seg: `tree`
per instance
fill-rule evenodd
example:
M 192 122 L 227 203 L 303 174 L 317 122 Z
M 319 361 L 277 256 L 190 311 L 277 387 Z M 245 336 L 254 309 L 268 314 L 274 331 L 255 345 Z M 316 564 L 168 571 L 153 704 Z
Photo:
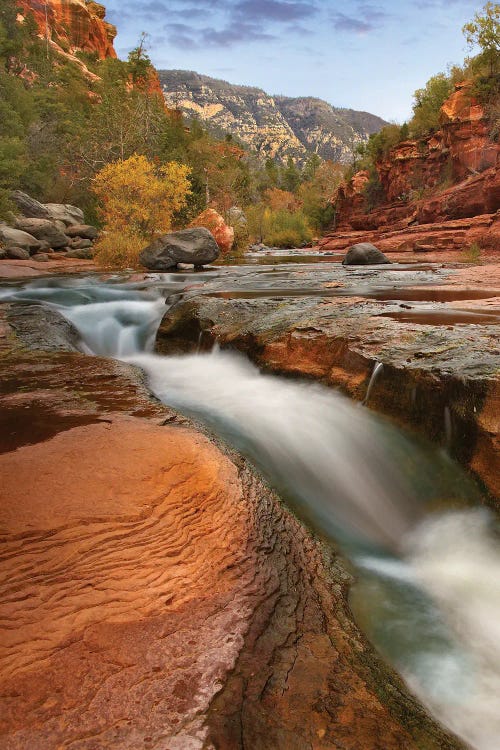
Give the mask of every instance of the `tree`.
M 477 45 L 484 51 L 489 50 L 500 53 L 500 5 L 488 1 L 483 8 L 483 14 L 476 13 L 473 20 L 463 26 L 463 32 L 470 47 Z
M 451 95 L 453 88 L 453 84 L 451 78 L 444 73 L 440 73 L 431 77 L 424 88 L 416 90 L 414 96 L 413 117 L 409 125 L 412 135 L 417 136 L 424 135 L 439 128 L 439 124 L 440 110 L 445 100 Z
M 479 46 L 481 50 L 480 59 L 488 65 L 491 76 L 497 71 L 500 52 L 500 5 L 488 1 L 483 8 L 482 13 L 476 13 L 473 20 L 465 25 L 462 29 L 469 47 Z
M 175 162 L 157 166 L 141 155 L 134 155 L 126 160 L 108 164 L 96 175 L 92 182 L 94 192 L 99 201 L 101 216 L 104 222 L 106 232 L 96 245 L 96 259 L 104 266 L 124 267 L 137 265 L 139 253 L 155 234 L 165 232 L 171 229 L 175 214 L 182 209 L 185 204 L 190 188 L 188 167 Z
M 282 187 L 286 190 L 293 193 L 295 192 L 300 184 L 301 180 L 300 172 L 298 170 L 292 157 L 288 156 L 287 165 L 281 172 L 281 179 Z
M 107 229 L 138 235 L 146 240 L 151 238 L 157 232 L 170 231 L 174 215 L 184 206 L 189 190 L 189 167 L 175 162 L 157 166 L 141 155 L 134 155 L 128 159 L 106 165 L 93 179 L 93 189 L 100 203 L 102 216 Z

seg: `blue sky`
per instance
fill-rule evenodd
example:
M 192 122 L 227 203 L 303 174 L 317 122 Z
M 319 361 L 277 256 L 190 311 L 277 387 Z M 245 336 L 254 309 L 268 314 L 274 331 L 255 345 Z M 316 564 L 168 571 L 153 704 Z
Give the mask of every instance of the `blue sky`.
M 108 19 L 118 26 L 119 32 L 115 46 L 120 57 L 124 57 L 137 42 L 142 30 L 149 34 L 149 54 L 157 67 L 193 70 L 234 83 L 257 86 L 272 94 L 321 97 L 334 105 L 369 111 L 400 123 L 410 115 L 413 91 L 425 84 L 429 77 L 445 69 L 449 63 L 460 63 L 468 51 L 460 28 L 485 4 L 467 0 L 346 0 L 342 3 L 335 0 L 129 0 L 125 5 L 122 0 L 107 0 Z

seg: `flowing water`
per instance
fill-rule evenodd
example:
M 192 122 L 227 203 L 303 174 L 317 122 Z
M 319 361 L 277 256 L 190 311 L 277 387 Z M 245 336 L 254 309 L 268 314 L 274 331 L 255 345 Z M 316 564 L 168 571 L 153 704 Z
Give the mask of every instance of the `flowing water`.
M 355 568 L 358 581 L 350 597 L 357 620 L 387 659 L 394 664 L 412 690 L 441 722 L 478 750 L 498 750 L 500 735 L 500 714 L 497 703 L 500 692 L 500 560 L 492 517 L 477 508 L 480 499 L 474 485 L 444 451 L 415 441 L 363 407 L 322 386 L 263 374 L 240 354 L 224 351 L 165 357 L 152 353 L 156 330 L 170 300 L 194 277 L 171 274 L 141 285 L 83 279 L 40 281 L 0 290 L 0 301 L 41 302 L 57 309 L 80 331 L 82 349 L 88 353 L 119 358 L 143 369 L 153 392 L 167 404 L 206 424 L 253 461 L 297 513 L 330 541 L 340 546 Z M 384 373 L 378 367 L 371 384 Z

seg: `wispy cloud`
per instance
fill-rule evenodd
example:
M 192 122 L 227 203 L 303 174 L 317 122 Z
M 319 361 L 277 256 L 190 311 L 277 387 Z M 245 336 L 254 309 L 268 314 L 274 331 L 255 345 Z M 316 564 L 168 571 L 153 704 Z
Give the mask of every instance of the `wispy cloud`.
M 379 6 L 365 3 L 358 6 L 356 14 L 346 14 L 342 12 L 335 11 L 331 13 L 331 18 L 335 31 L 359 34 L 366 34 L 382 27 L 392 16 Z

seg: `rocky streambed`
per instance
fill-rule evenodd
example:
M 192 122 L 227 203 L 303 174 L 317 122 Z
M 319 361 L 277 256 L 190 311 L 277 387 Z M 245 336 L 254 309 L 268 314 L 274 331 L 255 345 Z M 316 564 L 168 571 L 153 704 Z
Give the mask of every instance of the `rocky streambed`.
M 321 433 L 331 409 L 329 394 L 316 394 L 285 379 L 266 381 L 264 410 L 259 411 L 262 384 L 258 372 L 209 352 L 215 344 L 240 349 L 266 369 L 325 381 L 359 400 L 365 399 L 375 363 L 384 363 L 371 385 L 368 404 L 444 443 L 494 491 L 493 461 L 498 460 L 498 428 L 494 421 L 498 371 L 495 329 L 497 281 L 489 271 L 429 267 L 347 270 L 333 265 L 223 268 L 202 273 L 128 278 L 128 284 L 79 280 L 33 282 L 20 292 L 17 284 L 4 288 L 0 344 L 2 363 L 2 629 L 2 745 L 7 748 L 103 747 L 198 748 L 455 748 L 463 745 L 431 719 L 386 661 L 392 661 L 440 720 L 481 750 L 488 747 L 496 725 L 483 691 L 483 671 L 471 693 L 443 699 L 450 685 L 441 682 L 443 706 L 411 681 L 430 656 L 442 674 L 440 658 L 455 659 L 455 647 L 435 620 L 436 608 L 412 586 L 394 587 L 375 567 L 401 564 L 371 544 L 310 533 L 255 470 L 273 451 L 279 394 L 285 393 L 285 405 L 301 404 L 291 431 L 286 423 L 280 438 L 296 433 L 291 452 L 307 441 L 300 431 L 311 406 L 319 434 L 303 465 L 333 439 L 338 452 L 361 432 L 360 454 L 351 453 L 351 477 L 373 464 L 368 449 L 373 429 L 381 442 L 379 461 L 383 460 L 385 427 L 339 402 L 330 415 L 345 414 L 341 432 Z M 244 407 L 246 427 L 268 416 L 269 444 L 259 455 L 233 451 L 231 417 Z M 477 502 L 474 486 L 452 464 L 448 494 Z M 446 324 L 402 320 L 392 315 L 417 308 L 449 316 Z M 450 470 L 447 457 L 427 460 L 412 443 L 404 457 L 418 454 L 420 471 Z M 174 356 L 145 362 L 137 354 L 151 346 L 161 317 L 155 348 Z M 405 652 L 403 660 L 376 637 L 379 627 Z M 357 599 L 348 599 L 354 570 L 362 582 Z M 379 656 L 355 622 L 360 622 L 388 659 Z M 325 469 L 335 453 L 322 457 L 327 489 L 335 477 Z M 431 289 L 444 289 L 445 301 L 428 300 Z M 110 340 L 112 359 L 94 356 Z M 144 369 L 150 386 L 164 403 L 152 397 L 136 364 Z M 323 497 L 320 483 L 311 490 L 311 505 Z M 418 555 L 397 571 L 418 570 Z M 434 673 L 426 667 L 420 680 L 437 683 Z M 456 308 L 479 319 L 456 321 Z M 370 501 L 378 502 L 385 494 L 370 486 Z M 391 299 L 392 286 L 405 291 L 405 299 Z M 463 667 L 470 672 L 483 658 L 481 654 Z M 312 524 L 321 531 L 317 504 Z M 200 355 L 181 359 L 174 355 L 194 351 Z M 383 607 L 397 607 L 396 620 Z M 475 287 L 473 298 L 458 292 Z M 195 416 L 195 423 L 170 406 Z M 404 630 L 413 644 L 402 646 Z M 393 518 L 378 526 L 392 528 Z
M 184 351 L 200 346 L 209 348 L 215 342 L 242 350 L 263 367 L 276 372 L 310 377 L 339 388 L 357 401 L 365 400 L 374 370 L 381 364 L 369 396 L 369 406 L 447 447 L 461 462 L 474 470 L 494 497 L 500 495 L 499 397 L 500 350 L 499 345 L 500 309 L 500 273 L 497 263 L 478 265 L 427 263 L 345 268 L 337 263 L 313 265 L 274 266 L 264 272 L 250 268 L 227 270 L 224 276 L 192 283 L 164 317 L 158 332 L 156 348 L 161 352 Z

